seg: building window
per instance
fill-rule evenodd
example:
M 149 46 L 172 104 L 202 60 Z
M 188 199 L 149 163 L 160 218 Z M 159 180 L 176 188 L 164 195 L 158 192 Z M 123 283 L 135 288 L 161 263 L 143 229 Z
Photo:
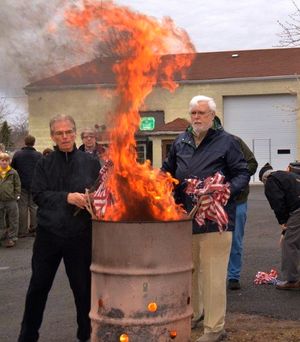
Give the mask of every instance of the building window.
M 175 139 L 170 139 L 166 140 L 162 140 L 162 161 L 164 161 L 168 154 L 172 144 L 174 140 Z
M 146 143 L 137 143 L 136 150 L 137 148 L 137 161 L 140 163 L 144 163 L 147 158 L 146 155 Z

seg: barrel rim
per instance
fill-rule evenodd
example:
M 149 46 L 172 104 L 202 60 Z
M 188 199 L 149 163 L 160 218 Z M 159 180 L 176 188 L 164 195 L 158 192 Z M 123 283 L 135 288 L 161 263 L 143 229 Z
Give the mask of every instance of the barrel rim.
M 172 223 L 183 222 L 187 222 L 192 221 L 192 218 L 191 218 L 187 216 L 186 218 L 183 218 L 179 220 L 173 220 L 157 221 L 159 220 L 151 221 L 145 221 L 137 220 L 139 221 L 123 220 L 116 221 L 110 220 L 104 220 L 94 219 L 91 221 L 95 222 L 104 223 L 108 223 L 117 224 L 115 223 L 122 224 L 142 224 L 146 223 L 153 224 L 159 224 Z

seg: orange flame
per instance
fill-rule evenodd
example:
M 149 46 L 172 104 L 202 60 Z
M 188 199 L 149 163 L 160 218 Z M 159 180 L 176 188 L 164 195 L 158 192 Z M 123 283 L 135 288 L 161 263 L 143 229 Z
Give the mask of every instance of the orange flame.
M 170 18 L 164 19 L 160 22 L 156 19 L 133 11 L 126 7 L 117 6 L 112 2 L 105 2 L 97 5 L 87 1 L 82 9 L 73 9 L 66 12 L 66 19 L 69 25 L 79 28 L 87 40 L 109 37 L 106 33 L 112 28 L 127 38 L 117 40 L 112 51 L 122 57 L 114 66 L 113 70 L 116 76 L 117 86 L 116 92 L 119 100 L 113 119 L 115 123 L 110 132 L 110 146 L 108 152 L 109 158 L 113 161 L 114 167 L 107 184 L 113 195 L 115 203 L 106 210 L 104 220 L 176 220 L 183 217 L 183 211 L 174 201 L 172 194 L 173 186 L 178 182 L 169 175 L 152 168 L 148 160 L 143 164 L 137 163 L 135 133 L 139 127 L 140 119 L 139 110 L 144 103 L 145 98 L 150 94 L 154 86 L 158 84 L 173 92 L 177 86 L 173 79 L 174 74 L 185 70 L 191 65 L 195 50 L 185 31 L 176 27 Z M 173 52 L 174 47 L 185 53 L 168 56 L 162 60 L 162 56 Z

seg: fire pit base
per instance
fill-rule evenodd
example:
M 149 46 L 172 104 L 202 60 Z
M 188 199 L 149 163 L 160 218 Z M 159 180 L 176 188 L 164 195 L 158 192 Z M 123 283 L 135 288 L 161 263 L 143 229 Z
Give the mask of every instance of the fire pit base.
M 186 342 L 190 341 L 191 321 L 192 312 L 191 303 L 192 253 L 192 234 L 191 221 L 187 220 L 180 221 L 156 222 L 133 222 L 133 223 L 98 221 L 93 221 L 93 249 L 91 270 L 92 274 L 92 303 L 90 315 L 92 322 L 92 342 L 116 342 L 120 341 L 137 342 L 160 342 L 173 341 Z
M 136 326 L 127 326 L 115 325 L 103 324 L 99 323 L 93 326 L 92 341 L 117 341 L 121 341 L 120 337 L 125 334 L 128 336 L 128 342 L 157 342 L 176 341 L 185 342 L 190 341 L 190 324 L 191 320 L 190 315 L 188 318 L 179 322 L 161 326 L 157 325 L 144 326 L 140 325 Z

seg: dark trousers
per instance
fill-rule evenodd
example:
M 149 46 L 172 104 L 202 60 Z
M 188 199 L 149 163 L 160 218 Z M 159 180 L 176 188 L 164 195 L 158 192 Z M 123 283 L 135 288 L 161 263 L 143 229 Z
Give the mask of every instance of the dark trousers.
M 282 271 L 284 278 L 288 281 L 300 281 L 300 208 L 292 212 L 287 222 L 287 228 L 282 245 Z
M 89 316 L 91 292 L 91 276 L 90 272 L 91 254 L 91 233 L 86 233 L 76 237 L 66 238 L 59 237 L 53 234 L 41 231 L 38 229 L 33 248 L 32 265 L 32 274 L 26 298 L 24 315 L 22 321 L 19 342 L 34 342 L 38 340 L 39 336 L 39 332 L 48 295 L 61 260 L 63 258 L 65 268 L 74 297 L 77 313 L 77 322 L 78 324 L 77 337 L 83 340 L 89 339 L 91 328 Z
M 37 206 L 33 201 L 31 192 L 23 188 L 21 190 L 21 194 L 20 198 L 18 202 L 19 212 L 19 235 L 23 235 L 27 233 L 31 230 L 32 231 L 36 230 L 36 218 Z

